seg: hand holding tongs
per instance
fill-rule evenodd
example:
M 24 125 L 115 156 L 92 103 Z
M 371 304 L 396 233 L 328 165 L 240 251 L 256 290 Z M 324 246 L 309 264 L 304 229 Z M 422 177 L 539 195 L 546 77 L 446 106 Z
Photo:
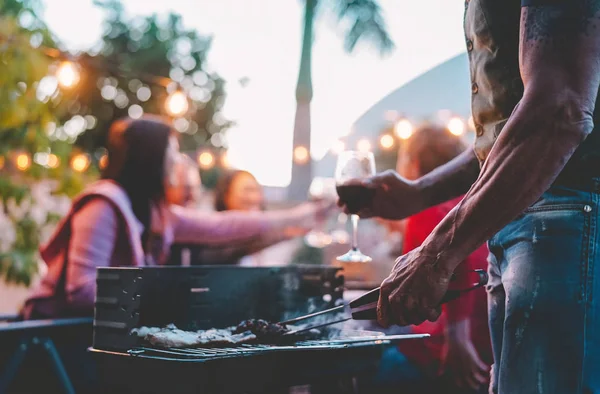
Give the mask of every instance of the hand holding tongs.
M 377 305 L 380 294 L 380 289 L 379 287 L 368 292 L 354 300 L 348 304 L 350 311 L 352 317 L 347 317 L 291 331 L 284 335 L 294 335 L 315 329 L 347 321 L 352 319 L 357 320 L 377 320 Z M 457 289 L 449 288 L 440 303 L 440 305 L 456 299 L 465 293 L 481 287 L 487 284 L 488 280 L 488 276 L 486 272 L 480 269 L 472 271 L 478 275 L 478 281 L 465 289 Z M 347 305 L 339 305 L 341 306 L 283 321 L 277 324 L 285 325 L 296 323 L 300 321 L 326 314 L 345 311 Z M 451 279 L 450 286 L 457 278 L 453 275 Z

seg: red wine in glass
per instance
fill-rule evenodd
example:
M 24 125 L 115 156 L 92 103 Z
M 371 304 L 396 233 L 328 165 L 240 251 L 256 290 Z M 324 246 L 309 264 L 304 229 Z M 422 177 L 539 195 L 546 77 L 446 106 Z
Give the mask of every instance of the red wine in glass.
M 375 195 L 375 189 L 371 189 L 358 185 L 346 184 L 336 186 L 337 193 L 341 201 L 345 203 L 350 214 L 354 214 L 360 211 L 364 207 L 370 205 Z

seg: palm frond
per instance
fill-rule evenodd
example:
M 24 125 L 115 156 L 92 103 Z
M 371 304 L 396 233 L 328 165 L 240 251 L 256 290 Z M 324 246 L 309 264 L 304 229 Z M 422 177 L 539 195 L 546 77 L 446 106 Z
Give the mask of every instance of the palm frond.
M 338 0 L 336 12 L 339 22 L 346 22 L 349 27 L 345 33 L 345 40 L 344 44 L 345 48 L 348 52 L 352 52 L 355 48 L 359 41 L 369 41 L 375 44 L 382 55 L 390 52 L 396 47 L 389 34 L 381 8 L 376 0 Z

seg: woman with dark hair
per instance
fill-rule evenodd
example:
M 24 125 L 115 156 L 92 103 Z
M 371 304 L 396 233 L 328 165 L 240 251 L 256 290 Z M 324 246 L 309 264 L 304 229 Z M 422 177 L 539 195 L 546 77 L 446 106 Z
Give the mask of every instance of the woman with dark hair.
M 256 179 L 250 172 L 237 169 L 224 173 L 219 179 L 216 186 L 214 196 L 214 209 L 218 212 L 232 211 L 245 212 L 260 212 L 266 210 L 263 189 Z M 290 240 L 253 254 L 244 256 L 237 256 L 227 262 L 244 266 L 261 266 L 286 263 L 292 260 L 293 254 L 299 246 L 295 240 Z
M 73 202 L 71 211 L 61 222 L 48 244 L 41 248 L 41 255 L 48 266 L 48 273 L 26 303 L 23 312 L 24 318 L 34 318 L 93 315 L 96 268 L 106 266 L 139 266 L 165 264 L 172 242 L 205 244 L 215 248 L 224 247 L 229 253 L 250 254 L 297 234 L 308 232 L 331 207 L 324 204 L 307 203 L 285 211 L 245 213 L 238 212 L 208 213 L 170 204 L 166 197 L 166 189 L 178 181 L 174 168 L 180 157 L 177 139 L 170 126 L 158 118 L 147 117 L 137 120 L 123 120 L 115 122 L 109 131 L 108 142 L 108 163 L 101 180 L 89 186 Z
M 243 170 L 231 170 L 222 175 L 217 183 L 215 190 L 214 205 L 215 210 L 219 212 L 232 210 L 241 211 L 260 211 L 264 210 L 264 199 L 262 187 L 251 173 Z

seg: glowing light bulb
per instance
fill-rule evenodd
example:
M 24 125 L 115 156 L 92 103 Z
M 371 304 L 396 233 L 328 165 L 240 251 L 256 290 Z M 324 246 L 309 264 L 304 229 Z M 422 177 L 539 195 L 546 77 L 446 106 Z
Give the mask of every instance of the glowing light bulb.
M 403 139 L 407 139 L 411 137 L 413 133 L 414 129 L 414 128 L 411 122 L 407 119 L 403 119 L 399 121 L 398 121 L 395 126 L 395 133 L 398 138 Z
M 198 157 L 197 161 L 200 168 L 205 169 L 211 169 L 214 164 L 214 157 L 212 153 L 208 152 L 202 152 Z
M 17 168 L 22 171 L 25 171 L 30 168 L 31 164 L 31 159 L 30 155 L 25 153 L 20 153 L 22 154 L 17 155 L 15 162 Z
M 225 168 L 229 168 L 231 165 L 230 161 L 229 154 L 226 150 L 221 156 L 221 166 Z
M 100 169 L 104 169 L 107 167 L 108 163 L 108 156 L 107 154 L 103 154 L 99 160 L 99 162 L 98 164 Z
M 188 100 L 187 96 L 181 91 L 176 91 L 169 95 L 165 103 L 165 107 L 169 115 L 176 117 L 184 115 L 187 111 L 189 107 Z
M 90 161 L 87 155 L 83 154 L 77 154 L 72 158 L 71 163 L 71 167 L 74 171 L 79 172 L 83 172 L 89 167 Z
M 0 156 L 0 169 L 3 169 L 5 165 L 5 160 L 4 156 Z
M 307 148 L 303 146 L 298 146 L 296 147 L 295 147 L 293 152 L 294 160 L 297 164 L 305 164 L 308 162 L 309 158 L 309 152 Z
M 448 130 L 454 135 L 458 136 L 462 135 L 465 131 L 465 124 L 463 120 L 458 117 L 454 117 L 448 122 L 447 126 Z
M 379 142 L 381 147 L 386 150 L 390 149 L 394 146 L 395 142 L 394 137 L 388 134 L 383 134 L 380 138 Z
M 60 86 L 64 88 L 71 88 L 77 85 L 80 78 L 80 74 L 77 66 L 73 63 L 69 61 L 64 61 L 59 66 L 56 73 L 56 77 Z
M 54 154 L 49 154 L 48 157 L 46 166 L 53 169 L 58 167 L 60 163 L 60 161 L 59 157 Z

